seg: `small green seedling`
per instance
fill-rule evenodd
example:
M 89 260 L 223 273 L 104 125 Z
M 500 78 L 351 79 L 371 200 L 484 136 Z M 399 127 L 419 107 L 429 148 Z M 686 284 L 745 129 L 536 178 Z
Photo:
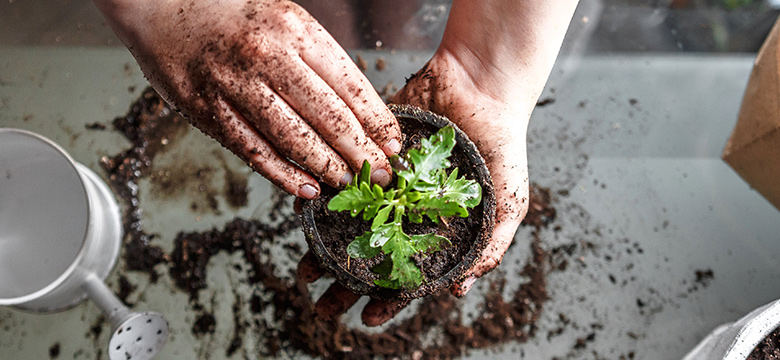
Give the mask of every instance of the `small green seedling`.
M 373 258 L 382 252 L 388 256 L 371 270 L 380 275 L 380 279 L 374 281 L 377 286 L 395 289 L 416 289 L 424 282 L 423 275 L 411 257 L 416 254 L 430 254 L 441 250 L 452 244 L 448 239 L 437 234 L 407 235 L 402 228 L 403 217 L 408 215 L 410 222 L 421 223 L 425 215 L 436 224 L 452 216 L 468 217 L 468 209 L 477 206 L 481 201 L 481 187 L 476 181 L 458 177 L 457 167 L 449 174 L 445 171 L 450 165 L 449 158 L 456 143 L 454 129 L 448 125 L 427 139 L 422 139 L 420 149 L 410 149 L 403 159 L 406 169 L 396 171 L 398 179 L 396 187 L 388 190 L 370 182 L 371 168 L 366 160 L 363 165 L 359 175 L 327 204 L 330 211 L 349 211 L 353 218 L 363 211 L 363 220 L 372 221 L 370 230 L 354 239 L 347 247 L 348 256 L 355 258 Z

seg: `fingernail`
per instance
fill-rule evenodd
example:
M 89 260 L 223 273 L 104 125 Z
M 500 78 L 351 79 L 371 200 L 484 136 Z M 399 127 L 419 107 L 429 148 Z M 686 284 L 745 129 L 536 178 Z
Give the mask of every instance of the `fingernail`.
M 396 139 L 392 139 L 386 143 L 383 149 L 383 150 L 387 156 L 397 154 L 401 151 L 401 146 L 400 142 Z
M 312 199 L 316 197 L 318 195 L 318 191 L 316 187 L 310 184 L 305 184 L 299 188 L 297 195 L 304 198 L 308 199 Z
M 390 180 L 390 176 L 388 172 L 386 170 L 382 169 L 378 169 L 378 170 L 373 171 L 371 175 L 371 181 L 382 186 L 389 184 Z
M 466 295 L 470 290 L 478 278 L 474 276 L 470 276 L 464 280 L 461 286 L 461 293 L 462 291 L 461 297 Z
M 343 186 L 344 186 L 348 184 L 352 181 L 353 177 L 353 175 L 351 172 L 347 171 L 342 177 L 340 181 L 338 182 Z

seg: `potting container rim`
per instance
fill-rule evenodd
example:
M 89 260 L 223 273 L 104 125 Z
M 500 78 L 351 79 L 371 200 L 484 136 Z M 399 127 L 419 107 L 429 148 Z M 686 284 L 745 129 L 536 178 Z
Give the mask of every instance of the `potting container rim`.
M 444 282 L 445 286 L 439 285 L 433 286 L 434 289 L 439 289 L 449 286 L 457 280 L 454 275 L 463 272 L 474 263 L 487 245 L 475 246 L 482 240 L 486 241 L 492 235 L 495 218 L 495 195 L 491 177 L 488 169 L 477 147 L 457 125 L 442 116 L 410 105 L 400 104 L 389 104 L 388 107 L 398 119 L 403 118 L 435 126 L 440 128 L 446 125 L 452 126 L 455 130 L 457 144 L 465 150 L 467 145 L 473 148 L 474 154 L 466 152 L 466 156 L 473 165 L 477 166 L 477 176 L 483 181 L 479 181 L 483 191 L 483 198 L 479 205 L 483 207 L 481 213 L 483 226 L 475 238 L 475 242 L 463 258 L 441 276 L 431 282 Z M 395 299 L 400 300 L 417 298 L 427 293 L 419 288 L 404 295 L 398 290 L 382 288 L 359 278 L 335 261 L 336 257 L 326 246 L 312 246 L 311 250 L 318 258 L 326 254 L 330 260 L 321 264 L 326 268 L 336 272 L 335 276 L 338 281 L 345 281 L 357 285 L 360 289 L 349 287 L 352 291 L 366 295 L 373 296 L 378 291 L 386 291 L 395 293 L 399 296 L 382 296 L 378 298 Z M 316 222 L 313 218 L 313 212 L 305 206 L 302 213 L 303 225 L 308 240 L 310 230 L 313 242 L 321 242 Z M 419 118 L 414 115 L 419 112 L 427 113 L 429 117 Z

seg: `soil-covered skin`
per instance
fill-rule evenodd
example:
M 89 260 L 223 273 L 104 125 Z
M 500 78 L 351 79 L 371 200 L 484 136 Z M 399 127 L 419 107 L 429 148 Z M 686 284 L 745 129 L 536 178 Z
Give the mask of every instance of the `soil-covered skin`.
M 206 287 L 207 266 L 211 257 L 222 251 L 243 253 L 246 263 L 247 280 L 257 287 L 250 299 L 241 299 L 237 293 L 234 308 L 235 333 L 225 348 L 226 356 L 234 355 L 242 346 L 244 337 L 255 335 L 260 346 L 254 350 L 263 355 L 282 355 L 289 357 L 300 353 L 330 359 L 359 359 L 372 358 L 451 359 L 461 356 L 470 349 L 481 349 L 511 342 L 522 342 L 534 337 L 537 331 L 536 324 L 548 298 L 546 274 L 561 269 L 555 263 L 555 249 L 546 251 L 536 231 L 530 243 L 531 257 L 520 272 L 508 276 L 519 276 L 528 280 L 507 297 L 503 280 L 494 282 L 484 300 L 484 306 L 469 325 L 464 325 L 464 315 L 457 299 L 447 293 L 427 298 L 421 302 L 415 315 L 378 333 L 350 328 L 338 321 L 324 320 L 315 314 L 314 300 L 303 282 L 278 273 L 277 267 L 264 244 L 276 242 L 299 228 L 298 218 L 292 211 L 289 196 L 276 196 L 267 222 L 236 218 L 220 229 L 178 234 L 174 242 L 174 249 L 169 255 L 150 243 L 152 237 L 143 230 L 141 205 L 137 190 L 137 180 L 148 172 L 161 136 L 177 134 L 176 124 L 161 124 L 172 111 L 156 94 L 148 90 L 140 98 L 118 127 L 132 142 L 132 148 L 102 162 L 111 176 L 111 186 L 126 202 L 124 225 L 128 235 L 124 251 L 128 261 L 128 270 L 145 271 L 154 279 L 157 275 L 151 267 L 161 263 L 167 265 L 176 286 L 190 294 L 192 307 L 196 313 L 190 325 L 192 333 L 199 335 L 213 331 L 220 320 L 208 313 L 198 297 L 198 290 Z M 556 213 L 548 189 L 533 187 L 526 224 L 539 230 L 554 221 Z M 240 316 L 242 301 L 254 315 L 249 326 Z M 434 330 L 440 333 L 440 339 L 433 343 L 424 338 Z M 288 250 L 299 255 L 301 250 L 291 245 Z M 93 330 L 95 338 L 100 334 L 96 324 Z M 518 242 L 516 246 L 527 246 L 529 242 Z M 173 117 L 166 120 L 178 122 L 181 118 Z M 160 131 L 150 131 L 153 124 Z
M 747 360 L 776 360 L 780 359 L 780 328 L 777 328 L 761 341 L 754 349 L 746 359 Z
M 337 194 L 338 190 L 323 185 L 320 197 L 312 202 L 317 229 L 324 245 L 341 266 L 363 281 L 371 283 L 380 277 L 370 269 L 385 259 L 386 255 L 382 254 L 370 259 L 348 258 L 347 247 L 350 242 L 370 229 L 370 221 L 363 220 L 362 214 L 353 218 L 348 211 L 336 212 L 327 209 L 327 205 L 331 198 Z M 468 210 L 470 215 L 466 218 L 454 216 L 437 225 L 426 217 L 421 224 L 411 223 L 406 216 L 402 225 L 405 232 L 411 235 L 434 233 L 448 238 L 452 245 L 443 250 L 425 256 L 421 255 L 414 256 L 414 261 L 421 270 L 426 280 L 436 279 L 443 276 L 462 260 L 473 244 L 481 230 L 483 205 Z M 419 147 L 421 139 L 427 138 L 438 130 L 434 126 L 411 120 L 402 119 L 400 123 L 404 138 L 401 155 L 405 154 L 409 149 Z M 476 169 L 469 162 L 462 148 L 456 146 L 450 159 L 452 165 L 447 171 L 449 172 L 458 167 L 458 174 L 469 179 L 477 179 Z M 398 181 L 396 177 L 388 188 L 394 187 Z

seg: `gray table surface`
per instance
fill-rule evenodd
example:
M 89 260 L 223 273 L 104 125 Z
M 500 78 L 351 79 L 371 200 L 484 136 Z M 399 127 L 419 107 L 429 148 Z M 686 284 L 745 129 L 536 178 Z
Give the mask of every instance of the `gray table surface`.
M 737 319 L 751 309 L 780 297 L 780 213 L 741 180 L 719 157 L 735 121 L 752 62 L 752 56 L 613 55 L 608 57 L 560 58 L 542 97 L 556 100 L 534 111 L 529 132 L 529 157 L 531 181 L 554 191 L 560 231 L 546 229 L 540 234 L 546 248 L 569 243 L 592 242 L 594 248 L 573 254 L 568 269 L 547 275 L 551 300 L 546 301 L 537 336 L 526 343 L 470 352 L 468 357 L 548 359 L 555 358 L 618 358 L 632 354 L 638 359 L 678 359 L 716 325 Z M 124 49 L 4 47 L 0 49 L 0 126 L 30 129 L 57 141 L 76 159 L 106 178 L 98 163 L 101 156 L 116 154 L 129 144 L 115 131 L 86 131 L 84 123 L 106 123 L 124 113 L 146 83 L 129 54 Z M 195 337 L 191 330 L 194 314 L 185 294 L 174 287 L 165 270 L 159 282 L 151 284 L 145 274 L 125 271 L 121 261 L 107 281 L 115 290 L 120 273 L 138 287 L 129 297 L 135 309 L 160 311 L 170 320 L 173 335 L 159 359 L 223 359 L 234 325 L 232 307 L 236 296 L 248 296 L 252 287 L 241 280 L 246 276 L 231 265 L 243 262 L 239 254 L 214 256 L 209 267 L 208 288 L 201 293 L 201 299 L 209 299 L 218 324 L 213 334 Z M 169 151 L 159 157 L 154 166 L 173 166 L 183 158 L 192 166 L 221 164 L 249 178 L 249 205 L 232 212 L 220 197 L 221 214 L 191 212 L 187 196 L 155 198 L 153 183 L 141 182 L 145 230 L 158 235 L 155 242 L 170 251 L 175 233 L 220 227 L 234 217 L 263 217 L 272 192 L 270 184 L 200 133 L 192 129 Z M 95 305 L 85 303 L 62 313 L 39 315 L 0 307 L 0 359 L 47 359 L 51 345 L 60 344 L 60 359 L 95 359 L 108 342 L 108 323 L 97 340 L 88 334 L 100 315 Z M 380 55 L 388 62 L 384 72 L 370 66 L 366 73 L 376 88 L 400 84 L 429 58 L 429 53 L 364 52 L 360 54 L 370 65 Z M 512 287 L 525 280 L 515 276 L 528 257 L 529 229 L 521 228 L 503 266 L 489 277 L 506 277 Z M 232 358 L 257 358 L 255 333 L 249 329 L 241 349 Z M 461 301 L 465 309 L 478 310 L 485 289 L 482 285 Z M 547 332 L 558 327 L 561 312 L 573 321 L 559 336 L 547 337 Z M 713 279 L 696 283 L 696 270 L 713 270 Z M 574 348 L 575 341 L 594 332 L 595 338 L 583 349 Z M 353 309 L 342 320 L 359 328 L 359 313 Z M 287 240 L 303 245 L 302 234 L 294 231 Z M 318 283 L 313 291 L 316 297 L 326 286 Z M 218 189 L 222 178 L 217 174 L 214 181 Z M 399 317 L 414 315 L 413 307 Z

